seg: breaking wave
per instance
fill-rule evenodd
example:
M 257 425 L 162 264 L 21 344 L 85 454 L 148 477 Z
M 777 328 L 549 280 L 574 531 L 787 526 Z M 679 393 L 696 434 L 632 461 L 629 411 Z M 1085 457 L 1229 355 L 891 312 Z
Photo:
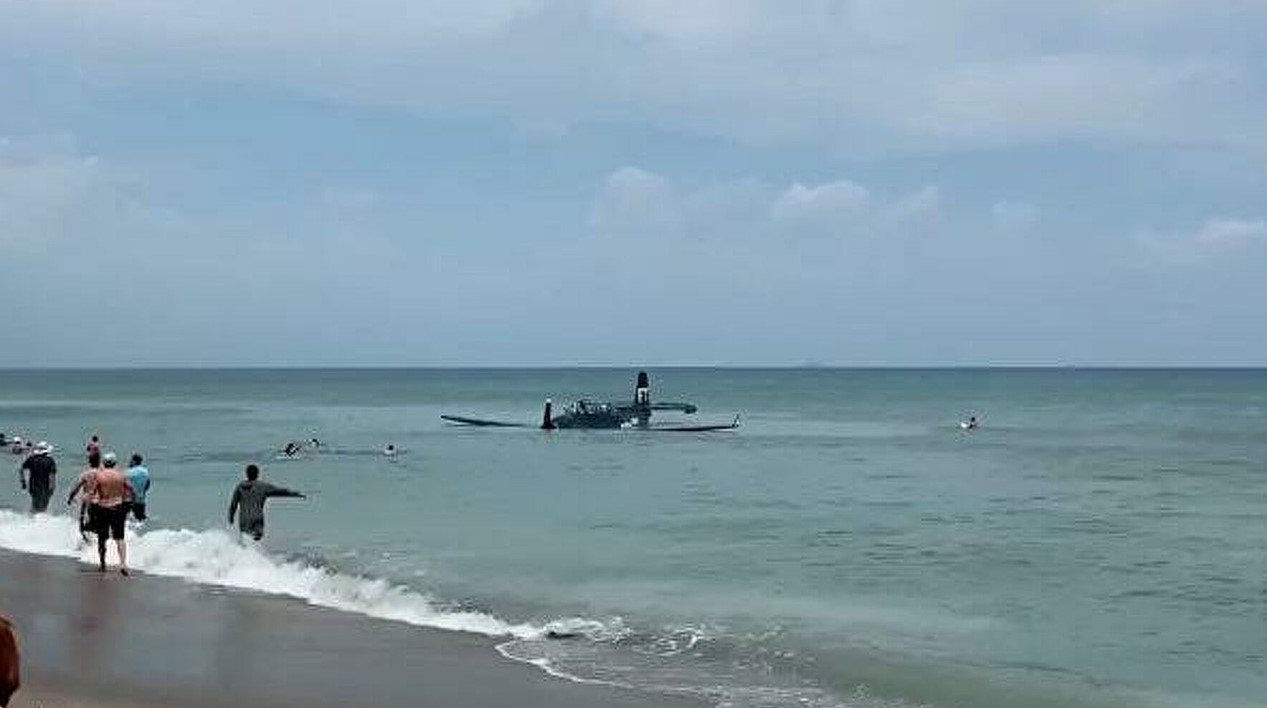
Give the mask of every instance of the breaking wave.
M 128 546 L 130 567 L 153 575 L 183 578 L 194 582 L 251 590 L 296 598 L 314 605 L 415 625 L 503 638 L 531 639 L 543 636 L 549 628 L 507 622 L 483 612 L 446 609 L 439 601 L 421 592 L 383 580 L 344 574 L 308 563 L 276 559 L 255 545 L 240 541 L 228 532 L 217 530 L 206 531 L 155 529 L 130 531 Z M 75 519 L 66 516 L 41 514 L 33 516 L 0 509 L 0 547 L 29 553 L 70 558 L 95 565 L 95 546 L 83 543 Z

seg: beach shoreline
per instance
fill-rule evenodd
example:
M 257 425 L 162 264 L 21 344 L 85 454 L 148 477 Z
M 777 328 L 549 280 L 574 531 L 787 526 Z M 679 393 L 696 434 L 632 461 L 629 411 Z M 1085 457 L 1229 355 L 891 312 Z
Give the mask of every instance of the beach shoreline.
M 222 706 L 377 706 L 428 705 L 452 707 L 585 708 L 597 707 L 704 708 L 702 699 L 569 681 L 504 657 L 495 650 L 497 639 L 468 633 L 414 626 L 306 604 L 301 600 L 141 574 L 125 578 L 114 572 L 104 574 L 73 560 L 0 550 L 0 611 L 18 627 L 22 650 L 24 687 L 13 700 L 16 707 L 49 706 L 108 708 L 119 706 L 180 706 L 191 708 Z

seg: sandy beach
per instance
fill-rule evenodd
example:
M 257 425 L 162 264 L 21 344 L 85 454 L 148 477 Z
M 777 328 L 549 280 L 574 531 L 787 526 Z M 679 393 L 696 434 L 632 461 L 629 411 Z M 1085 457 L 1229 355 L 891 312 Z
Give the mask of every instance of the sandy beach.
M 427 629 L 308 606 L 299 601 L 139 575 L 98 574 L 93 568 L 67 560 L 0 551 L 0 609 L 20 630 L 25 685 L 14 700 L 18 708 L 38 706 L 190 706 L 406 706 L 558 708 L 649 706 L 697 708 L 705 704 L 691 699 L 567 681 L 499 656 L 488 637 Z

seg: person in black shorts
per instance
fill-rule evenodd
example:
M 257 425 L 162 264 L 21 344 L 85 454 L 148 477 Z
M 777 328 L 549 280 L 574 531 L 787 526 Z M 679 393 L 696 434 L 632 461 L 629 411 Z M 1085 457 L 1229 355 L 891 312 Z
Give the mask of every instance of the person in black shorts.
M 106 569 L 106 559 L 107 538 L 114 540 L 118 552 L 120 571 L 123 575 L 128 575 L 125 536 L 125 524 L 130 504 L 134 498 L 134 492 L 128 479 L 117 466 L 117 459 L 113 453 L 107 453 L 102 458 L 103 468 L 95 472 L 93 482 L 93 494 L 89 509 L 90 521 L 97 538 L 97 546 L 100 564 L 99 568 L 103 573 Z
M 51 455 L 52 447 L 46 442 L 41 441 L 34 448 L 32 454 L 25 459 L 20 469 L 19 474 L 22 489 L 27 490 L 31 498 L 31 513 L 41 513 L 46 511 L 55 487 L 56 464 Z
M 100 538 L 101 545 L 104 546 L 106 537 L 116 541 L 124 539 L 126 521 L 129 510 L 125 504 L 117 507 L 107 507 L 94 504 L 89 506 L 89 524 L 92 529 Z
M 87 465 L 81 473 L 76 483 L 71 489 L 67 498 L 67 504 L 71 505 L 78 496 L 79 500 L 79 530 L 85 542 L 89 541 L 87 534 L 94 530 L 88 512 L 89 504 L 93 495 L 96 475 L 101 466 L 101 454 L 97 452 L 88 453 Z

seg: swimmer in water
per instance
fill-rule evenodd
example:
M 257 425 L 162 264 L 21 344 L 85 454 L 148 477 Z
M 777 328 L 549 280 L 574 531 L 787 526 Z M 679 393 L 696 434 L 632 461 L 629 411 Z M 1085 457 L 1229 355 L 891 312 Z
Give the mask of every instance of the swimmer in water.
M 966 430 L 974 430 L 978 428 L 979 424 L 976 416 L 970 416 L 967 422 L 961 422 L 961 427 Z
M 300 445 L 294 442 L 288 442 L 283 451 L 283 453 L 288 457 L 292 457 L 297 454 L 301 450 Z
M 396 447 L 392 444 L 387 444 L 383 451 L 383 454 L 388 457 L 395 457 L 397 453 Z

